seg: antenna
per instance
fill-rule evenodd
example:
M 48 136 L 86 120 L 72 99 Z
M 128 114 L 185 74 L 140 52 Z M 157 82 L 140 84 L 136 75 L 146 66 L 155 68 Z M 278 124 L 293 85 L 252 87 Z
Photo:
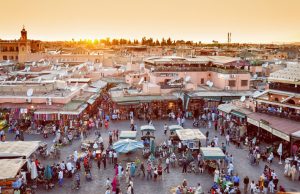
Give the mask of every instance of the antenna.
M 30 97 L 33 95 L 33 89 L 31 88 L 30 87 L 27 91 L 27 96 Z
M 209 82 L 208 86 L 211 88 L 214 84 L 213 82 Z
M 191 76 L 186 76 L 184 80 L 186 82 L 190 82 L 191 78 Z

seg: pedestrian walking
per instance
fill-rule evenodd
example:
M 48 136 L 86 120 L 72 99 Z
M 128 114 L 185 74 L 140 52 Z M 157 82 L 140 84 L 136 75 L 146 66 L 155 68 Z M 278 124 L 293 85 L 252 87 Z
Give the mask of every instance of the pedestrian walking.
M 244 185 L 244 193 L 247 194 L 248 192 L 249 178 L 250 177 L 246 176 L 243 181 Z

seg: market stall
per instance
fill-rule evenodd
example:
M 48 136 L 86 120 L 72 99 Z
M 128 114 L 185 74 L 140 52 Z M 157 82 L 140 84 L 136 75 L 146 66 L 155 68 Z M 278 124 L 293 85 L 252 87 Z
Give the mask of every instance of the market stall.
M 214 172 L 216 168 L 220 168 L 218 166 L 217 160 L 220 160 L 225 158 L 225 154 L 223 152 L 221 148 L 217 147 L 202 147 L 201 146 L 200 151 L 202 155 L 202 159 L 205 161 L 205 165 L 209 173 L 213 173 Z
M 205 145 L 206 137 L 199 129 L 183 129 L 179 130 L 176 130 L 176 133 L 179 139 L 182 143 L 183 145 L 188 147 L 188 148 L 192 150 L 199 149 L 200 147 L 201 141 L 205 141 L 203 143 L 203 145 Z
M 1 193 L 13 194 L 14 193 L 14 189 L 17 189 L 18 188 L 16 184 L 15 183 L 17 179 L 17 176 L 20 172 L 23 167 L 26 166 L 26 160 L 17 158 L 18 159 L 1 159 L 0 162 L 0 183 Z
M 131 139 L 135 140 L 137 136 L 137 131 L 121 131 L 120 134 L 119 138 L 122 139 Z
M 3 158 L 7 159 L 8 158 L 19 158 L 21 157 L 25 159 L 30 157 L 31 155 L 37 151 L 40 145 L 40 141 L 5 141 L 7 142 L 2 142 L 0 145 L 0 159 Z

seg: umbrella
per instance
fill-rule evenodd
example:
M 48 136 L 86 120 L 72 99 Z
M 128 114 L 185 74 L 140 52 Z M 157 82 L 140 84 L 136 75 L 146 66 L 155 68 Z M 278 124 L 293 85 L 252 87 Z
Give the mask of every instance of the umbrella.
M 44 177 L 46 180 L 50 180 L 52 177 L 52 173 L 51 169 L 49 165 L 47 165 L 44 171 Z
M 153 155 L 155 152 L 155 145 L 154 140 L 151 140 L 150 145 L 150 151 Z
M 140 148 L 144 148 L 143 142 L 142 141 L 138 141 L 129 139 L 123 139 L 125 140 L 120 140 L 117 142 L 113 144 L 113 148 L 116 152 L 121 153 L 127 153 L 131 151 L 133 151 Z

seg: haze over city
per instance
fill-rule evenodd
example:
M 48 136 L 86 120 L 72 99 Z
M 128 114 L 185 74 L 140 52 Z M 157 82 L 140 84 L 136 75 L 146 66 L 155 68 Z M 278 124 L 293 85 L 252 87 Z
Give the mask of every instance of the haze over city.
M 295 42 L 300 41 L 300 25 L 298 25 L 300 17 L 300 1 L 296 0 L 289 0 L 285 1 L 277 0 L 254 0 L 250 1 L 232 0 L 187 0 L 183 1 L 179 0 L 128 0 L 124 1 L 118 0 L 53 0 L 49 1 L 31 0 L 24 1 L 20 0 L 4 0 L 0 2 L 1 9 L 0 20 L 1 29 L 0 36 L 1 39 L 18 39 L 18 31 L 23 24 L 31 31 L 29 39 L 52 40 L 71 40 L 103 38 L 109 37 L 114 38 L 140 39 L 145 36 L 161 39 L 163 37 L 167 38 L 188 40 L 206 42 L 211 42 L 214 40 L 221 42 L 226 42 L 226 36 L 227 32 L 232 32 L 232 42 L 247 42 L 260 43 L 283 42 Z

